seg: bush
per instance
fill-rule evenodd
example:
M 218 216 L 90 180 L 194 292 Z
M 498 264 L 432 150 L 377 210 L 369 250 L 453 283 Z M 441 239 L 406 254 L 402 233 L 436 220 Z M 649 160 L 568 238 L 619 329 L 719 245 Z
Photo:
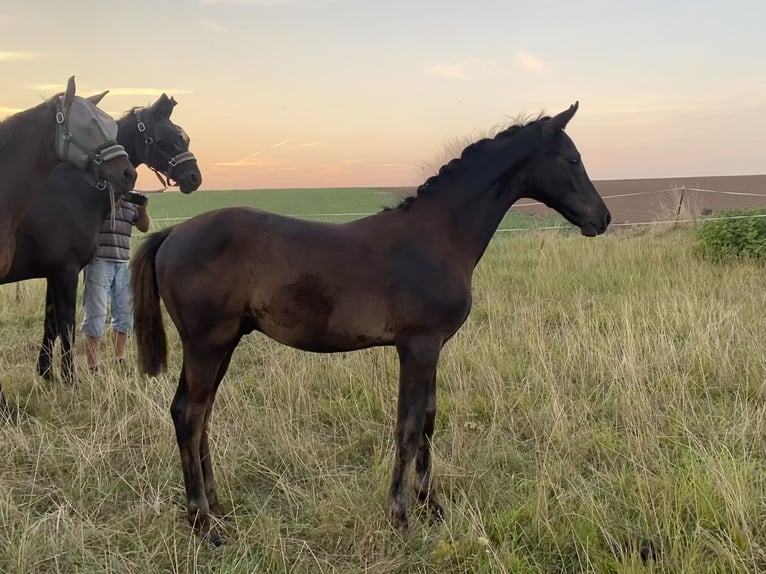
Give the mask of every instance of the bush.
M 766 217 L 766 209 L 729 209 L 720 211 L 705 219 L 697 226 L 697 252 L 704 257 L 719 261 L 741 258 L 757 259 L 761 260 L 766 259 Z M 735 219 L 721 219 L 726 217 L 738 217 Z

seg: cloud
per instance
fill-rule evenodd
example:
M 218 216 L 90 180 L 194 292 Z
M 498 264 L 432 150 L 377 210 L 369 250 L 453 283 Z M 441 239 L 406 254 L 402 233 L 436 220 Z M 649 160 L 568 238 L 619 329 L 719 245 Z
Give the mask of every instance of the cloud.
M 201 4 L 206 5 L 225 5 L 264 6 L 270 6 L 277 7 L 315 5 L 325 5 L 333 3 L 336 0 L 200 0 Z
M 439 78 L 451 80 L 463 81 L 475 79 L 481 77 L 488 77 L 494 74 L 496 68 L 496 64 L 493 60 L 485 58 L 466 58 L 462 59 L 457 59 L 448 64 L 438 64 L 426 66 L 426 71 L 431 75 Z
M 545 64 L 536 57 L 530 54 L 526 53 L 519 53 L 517 56 L 517 62 L 521 68 L 527 71 L 534 72 L 539 72 L 545 70 Z
M 227 33 L 230 29 L 229 27 L 219 22 L 213 20 L 207 19 L 203 19 L 201 22 L 202 27 L 206 30 L 211 32 L 218 33 Z
M 195 89 L 161 88 L 144 87 L 140 88 L 126 87 L 119 88 L 109 88 L 109 95 L 114 96 L 160 96 L 163 92 L 171 95 L 186 94 L 191 94 L 195 92 Z M 65 90 L 66 82 L 58 83 L 39 84 L 28 86 L 30 90 L 45 92 L 59 92 Z M 77 93 L 102 91 L 107 88 L 103 87 L 98 90 L 87 85 L 83 88 L 79 83 L 77 86 Z
M 215 162 L 210 163 L 209 165 L 220 167 L 236 168 L 249 167 L 255 167 L 284 170 L 291 169 L 295 167 L 284 166 L 274 159 L 267 157 L 268 153 L 290 144 L 296 141 L 293 137 L 273 144 L 267 149 L 254 152 L 242 158 L 229 161 Z M 320 145 L 316 142 L 296 143 L 293 147 L 298 148 L 312 148 Z
M 36 52 L 22 51 L 0 51 L 0 62 L 11 61 L 20 61 L 36 59 L 40 57 L 40 54 Z
M 9 116 L 17 113 L 24 110 L 22 108 L 8 107 L 4 106 L 0 106 L 0 118 L 7 116 Z

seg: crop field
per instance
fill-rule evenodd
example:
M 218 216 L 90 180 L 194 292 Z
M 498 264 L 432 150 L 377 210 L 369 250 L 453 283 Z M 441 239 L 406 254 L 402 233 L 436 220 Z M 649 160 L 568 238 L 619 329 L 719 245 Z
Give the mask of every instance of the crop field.
M 349 221 L 364 215 L 375 213 L 386 207 L 393 207 L 401 200 L 402 194 L 412 190 L 404 188 L 375 189 L 371 188 L 318 188 L 316 189 L 208 191 L 186 195 L 175 193 L 150 194 L 150 212 L 155 221 L 154 226 L 158 228 L 213 209 L 231 206 L 248 206 L 307 219 L 331 222 Z M 569 225 L 557 214 L 536 215 L 518 212 L 509 212 L 502 223 L 500 228 L 529 228 L 542 225 Z
M 169 410 L 180 367 L 180 349 L 173 325 L 168 322 L 170 371 L 153 380 L 109 362 L 110 344 L 103 347 L 104 369 L 94 376 L 85 372 L 82 335 L 76 334 L 77 385 L 41 381 L 33 372 L 42 331 L 45 284 L 38 280 L 0 287 L 0 379 L 10 410 L 0 421 L 0 572 L 148 572 L 531 573 L 750 573 L 766 570 L 766 460 L 763 455 L 766 315 L 763 266 L 746 262 L 715 264 L 694 256 L 692 231 L 686 228 L 625 232 L 617 228 L 598 238 L 548 231 L 497 234 L 473 276 L 474 307 L 465 325 L 443 350 L 437 377 L 437 420 L 433 448 L 436 491 L 446 511 L 443 523 L 431 522 L 410 496 L 411 535 L 403 540 L 389 525 L 383 508 L 393 462 L 398 362 L 392 347 L 329 355 L 299 352 L 255 333 L 242 339 L 219 391 L 210 426 L 213 463 L 226 516 L 221 525 L 227 542 L 217 550 L 198 540 L 186 522 L 181 467 Z M 398 200 L 394 191 L 342 189 L 233 192 L 151 195 L 150 211 L 158 226 L 223 205 L 250 205 L 311 218 L 337 220 L 376 211 Z M 538 227 L 563 220 L 510 212 L 502 227 Z

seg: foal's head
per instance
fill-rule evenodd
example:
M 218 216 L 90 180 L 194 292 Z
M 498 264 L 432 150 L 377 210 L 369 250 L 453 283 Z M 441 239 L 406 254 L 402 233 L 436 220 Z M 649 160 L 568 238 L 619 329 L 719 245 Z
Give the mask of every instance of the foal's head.
M 139 159 L 152 169 L 177 182 L 181 191 L 188 194 L 198 189 L 203 179 L 195 157 L 189 150 L 190 139 L 184 129 L 171 121 L 170 117 L 177 101 L 163 93 L 155 103 L 146 108 L 137 108 L 132 111 L 137 118 L 138 140 L 136 148 Z
M 107 180 L 121 191 L 128 191 L 132 189 L 137 175 L 135 169 L 129 161 L 127 152 L 116 141 L 118 127 L 113 118 L 96 106 L 109 91 L 85 98 L 75 95 L 75 84 L 74 77 L 70 77 L 64 94 L 53 98 L 56 111 L 56 133 L 54 146 L 58 159 L 91 173 L 99 180 Z
M 522 175 L 523 195 L 541 202 L 559 213 L 579 228 L 584 236 L 594 236 L 605 232 L 611 220 L 611 215 L 604 202 L 596 190 L 585 169 L 579 152 L 571 139 L 563 130 L 578 108 L 577 102 L 568 109 L 552 117 L 539 120 L 537 128 L 541 130 L 541 144 L 529 159 Z

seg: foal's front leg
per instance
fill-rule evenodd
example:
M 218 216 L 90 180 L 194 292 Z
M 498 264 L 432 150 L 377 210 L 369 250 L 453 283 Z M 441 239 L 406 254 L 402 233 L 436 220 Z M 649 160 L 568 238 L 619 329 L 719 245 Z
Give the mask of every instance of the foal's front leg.
M 396 455 L 387 502 L 387 513 L 394 526 L 404 533 L 408 531 L 405 490 L 403 486 L 407 470 L 420 444 L 423 436 L 430 386 L 434 379 L 442 343 L 441 338 L 432 336 L 416 336 L 397 339 L 396 345 L 400 361 L 400 375 L 397 420 L 395 432 L 396 446 Z
M 443 510 L 436 497 L 433 487 L 431 453 L 431 442 L 435 427 L 436 409 L 436 377 L 435 372 L 429 384 L 427 394 L 423 430 L 416 458 L 415 490 L 419 501 L 425 504 L 434 517 L 439 518 L 443 517 Z

